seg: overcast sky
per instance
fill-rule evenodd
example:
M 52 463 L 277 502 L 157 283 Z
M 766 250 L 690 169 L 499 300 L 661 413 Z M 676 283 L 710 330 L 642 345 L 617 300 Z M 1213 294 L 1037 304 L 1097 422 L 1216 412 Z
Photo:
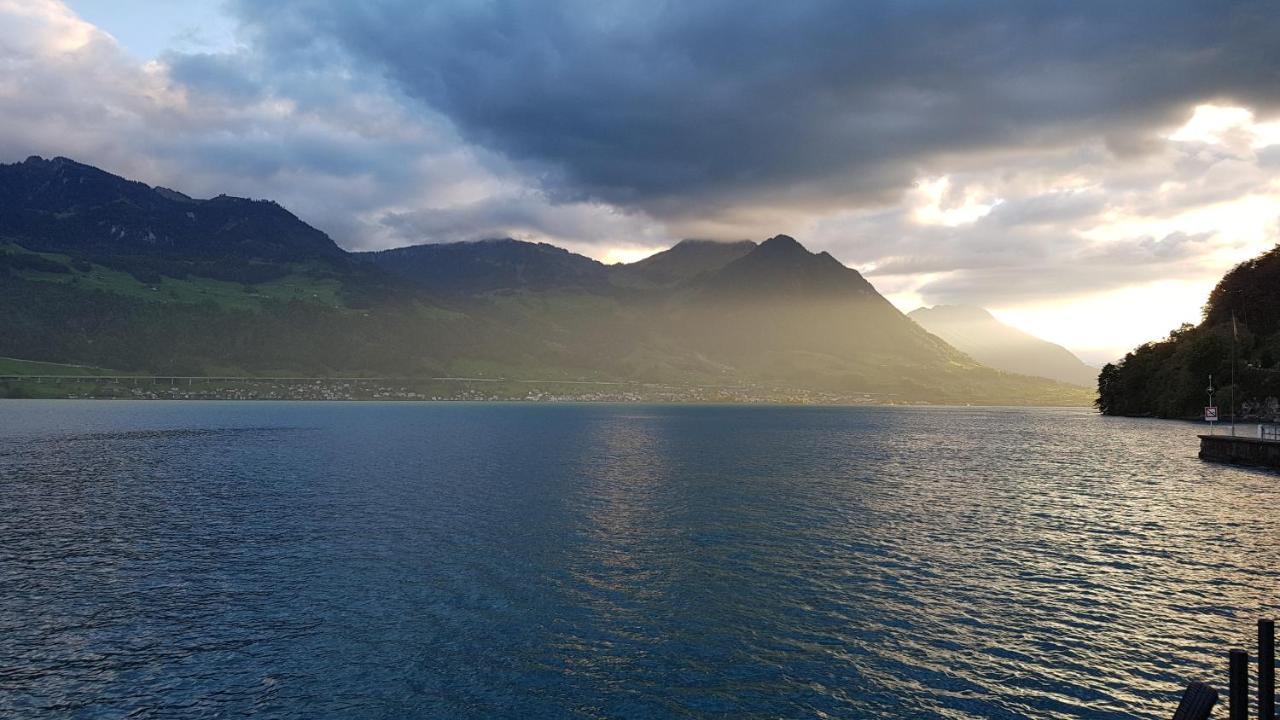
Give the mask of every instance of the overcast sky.
M 1280 229 L 1280 10 L 1273 1 L 941 2 L 560 1 L 258 0 L 0 0 L 0 163 L 62 154 L 123 175 L 199 195 L 233 194 L 276 199 L 350 249 L 505 236 L 550 241 L 607 261 L 637 258 L 685 237 L 762 239 L 783 232 L 858 269 L 903 310 L 940 303 L 981 305 L 1029 332 L 1063 343 L 1091 362 L 1106 361 L 1197 316 L 1209 289 L 1228 267 L 1275 245 Z

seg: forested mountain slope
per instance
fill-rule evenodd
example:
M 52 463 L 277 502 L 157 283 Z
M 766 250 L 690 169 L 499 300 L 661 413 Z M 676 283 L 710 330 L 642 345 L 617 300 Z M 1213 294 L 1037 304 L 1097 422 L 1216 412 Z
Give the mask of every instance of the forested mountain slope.
M 1199 417 L 1208 399 L 1206 391 L 1212 374 L 1223 418 L 1230 414 L 1233 343 L 1235 352 L 1235 395 L 1238 418 L 1264 417 L 1272 419 L 1278 415 L 1276 398 L 1280 396 L 1280 247 L 1235 267 L 1214 287 L 1205 306 L 1201 324 L 1181 326 L 1163 340 L 1142 345 L 1126 355 L 1119 363 L 1105 365 L 1099 378 L 1097 406 L 1105 414 L 1164 417 Z

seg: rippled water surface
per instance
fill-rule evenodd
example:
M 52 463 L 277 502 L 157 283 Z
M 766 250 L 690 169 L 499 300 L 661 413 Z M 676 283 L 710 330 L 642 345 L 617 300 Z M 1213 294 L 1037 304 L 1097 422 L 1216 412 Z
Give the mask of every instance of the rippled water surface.
M 0 401 L 0 716 L 30 718 L 477 718 L 602 717 L 1097 718 L 1170 717 L 1181 684 L 1194 677 L 1225 681 L 1224 650 L 1248 640 L 1255 618 L 1278 608 L 1280 476 L 1200 463 L 1192 424 L 1101 418 L 1083 410 L 876 409 L 327 403 L 172 403 Z

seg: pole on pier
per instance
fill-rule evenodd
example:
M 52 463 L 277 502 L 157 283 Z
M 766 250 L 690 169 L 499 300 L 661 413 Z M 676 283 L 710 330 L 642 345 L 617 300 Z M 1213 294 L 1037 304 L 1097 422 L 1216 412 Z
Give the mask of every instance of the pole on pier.
M 1229 655 L 1229 720 L 1248 720 L 1249 695 L 1248 690 L 1248 653 L 1243 650 L 1230 650 Z
M 1274 620 L 1261 618 L 1258 622 L 1258 715 L 1260 720 L 1274 720 L 1275 714 L 1275 647 Z
M 1218 700 L 1218 692 L 1211 687 L 1201 682 L 1191 682 L 1186 689 L 1172 720 L 1208 720 L 1214 707 Z
M 1235 312 L 1233 310 L 1231 315 L 1233 336 L 1232 344 L 1231 363 L 1231 391 L 1230 395 L 1231 407 L 1230 411 L 1231 431 L 1232 436 L 1235 437 L 1235 393 L 1236 379 L 1235 375 L 1236 357 L 1236 347 L 1238 336 Z

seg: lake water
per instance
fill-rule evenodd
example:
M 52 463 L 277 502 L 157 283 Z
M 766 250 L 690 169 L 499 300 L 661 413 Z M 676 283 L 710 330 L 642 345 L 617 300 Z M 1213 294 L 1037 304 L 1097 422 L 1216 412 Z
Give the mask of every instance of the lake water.
M 1077 410 L 722 407 L 481 404 L 74 402 L 0 401 L 0 716 L 28 718 L 651 718 L 684 717 L 1011 718 L 1169 717 L 1186 680 L 1201 678 L 1225 685 L 1225 649 L 1252 642 L 1256 617 L 1278 610 L 1280 476 L 1201 463 L 1192 424 L 1108 418 Z

